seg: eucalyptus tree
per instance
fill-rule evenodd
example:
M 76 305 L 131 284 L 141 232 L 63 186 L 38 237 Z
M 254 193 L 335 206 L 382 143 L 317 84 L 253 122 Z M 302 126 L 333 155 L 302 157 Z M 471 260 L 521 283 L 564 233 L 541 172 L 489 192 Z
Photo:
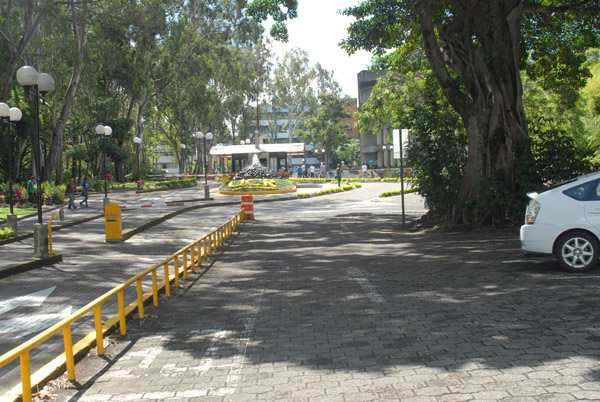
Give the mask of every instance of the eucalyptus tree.
M 334 72 L 331 70 L 326 70 L 321 64 L 317 62 L 314 67 L 316 76 L 316 90 L 318 95 L 326 93 L 331 94 L 337 97 L 341 97 L 342 93 L 342 89 L 340 84 L 335 80 L 334 76 Z
M 65 128 L 70 117 L 76 94 L 78 90 L 84 65 L 84 60 L 91 17 L 91 3 L 72 3 L 61 9 L 51 18 L 47 18 L 41 26 L 48 30 L 48 34 L 39 39 L 49 56 L 46 61 L 55 79 L 57 94 L 64 94 L 61 98 L 54 96 L 52 119 L 52 132 L 51 137 L 47 139 L 48 148 L 42 172 L 42 181 L 51 181 L 54 177 L 57 183 L 63 183 L 63 156 Z
M 293 142 L 294 134 L 296 130 L 301 128 L 305 121 L 315 110 L 317 99 L 315 92 L 314 81 L 317 76 L 315 69 L 309 65 L 309 58 L 307 52 L 298 48 L 293 48 L 282 57 L 278 62 L 275 68 L 273 76 L 268 89 L 272 96 L 273 102 L 276 107 L 284 108 L 287 114 L 288 124 L 289 143 Z
M 225 124 L 226 120 L 235 121 L 242 112 L 244 103 L 251 95 L 254 89 L 251 83 L 258 77 L 265 74 L 265 50 L 263 46 L 263 29 L 245 15 L 245 3 L 231 0 L 207 1 L 186 2 L 178 11 L 176 18 L 169 21 L 169 33 L 164 39 L 164 54 L 170 61 L 170 73 L 169 84 L 163 92 L 161 97 L 153 100 L 153 106 L 159 110 L 159 115 L 167 121 L 160 126 L 160 132 L 178 158 L 181 170 L 184 162 L 181 157 L 180 144 L 190 145 L 194 143 L 193 133 L 197 131 L 212 131 L 215 135 L 215 141 L 229 138 Z
M 52 120 L 52 131 L 42 130 L 42 140 L 48 150 L 42 170 L 42 180 L 52 180 L 54 167 L 61 155 L 64 129 L 70 114 L 82 69 L 87 32 L 90 3 L 82 1 L 65 2 L 52 0 L 15 2 L 1 0 L 3 13 L 0 17 L 0 47 L 3 48 L 0 70 L 1 99 L 7 99 L 11 89 L 16 83 L 13 78 L 19 63 L 34 65 L 38 70 L 51 73 L 57 80 L 57 93 L 65 95 L 53 96 L 49 103 Z M 66 81 L 68 85 L 61 85 Z
M 6 101 L 14 84 L 14 79 L 16 71 L 24 59 L 40 68 L 39 60 L 36 60 L 31 56 L 37 52 L 31 50 L 31 43 L 36 41 L 42 21 L 65 4 L 62 0 L 42 0 L 38 1 L 30 0 L 15 1 L 11 0 L 0 0 L 0 51 L 0 100 Z M 73 6 L 81 3 L 72 1 Z

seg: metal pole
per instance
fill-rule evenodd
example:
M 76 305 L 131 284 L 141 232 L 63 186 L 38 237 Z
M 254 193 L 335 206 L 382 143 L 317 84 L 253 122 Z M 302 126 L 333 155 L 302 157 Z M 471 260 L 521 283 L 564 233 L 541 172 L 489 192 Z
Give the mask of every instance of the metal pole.
M 10 127 L 11 125 L 9 120 L 8 122 L 8 130 L 7 128 L 8 136 L 8 165 L 9 187 L 9 208 L 11 216 L 13 213 L 13 165 L 12 167 L 13 161 L 13 154 L 12 156 L 13 146 L 11 132 Z
M 35 130 L 33 142 L 34 153 L 38 192 L 37 196 L 38 218 L 38 223 L 41 224 L 43 223 L 42 209 L 42 200 L 41 177 L 41 155 L 40 132 L 39 102 L 39 96 L 38 85 L 34 85 L 33 88 L 34 92 L 35 114 L 36 115 L 35 122 Z
M 103 164 L 104 178 L 104 188 L 105 198 L 109 198 L 107 196 L 107 183 L 106 160 L 107 159 L 106 152 L 106 135 L 102 135 L 104 136 L 103 143 L 103 148 L 104 160 Z
M 402 137 L 401 135 L 400 142 L 400 156 L 401 178 L 401 193 L 402 215 L 402 226 L 404 229 L 405 225 L 405 210 L 404 189 L 404 175 L 403 160 Z
M 203 146 L 204 166 L 205 188 L 205 199 L 209 199 L 210 197 L 209 192 L 209 188 L 207 182 L 207 169 L 208 167 L 206 149 L 206 139 L 204 136 L 203 141 Z

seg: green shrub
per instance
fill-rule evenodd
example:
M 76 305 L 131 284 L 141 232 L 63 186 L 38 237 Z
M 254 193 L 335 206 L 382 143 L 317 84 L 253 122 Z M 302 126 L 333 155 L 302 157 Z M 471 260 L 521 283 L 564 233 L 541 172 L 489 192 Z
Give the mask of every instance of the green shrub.
M 340 187 L 336 187 L 322 190 L 311 193 L 297 193 L 297 198 L 307 198 L 315 196 L 323 195 L 328 194 L 340 192 L 352 190 L 354 188 L 359 188 L 361 187 L 360 183 L 355 183 L 351 184 L 347 184 Z
M 42 185 L 42 189 L 44 196 L 44 205 L 59 205 L 64 203 L 66 199 L 65 193 L 66 185 L 55 185 L 54 183 L 44 182 Z
M 0 240 L 4 240 L 9 238 L 14 237 L 15 234 L 13 229 L 8 227 L 4 228 L 6 229 L 0 229 Z
M 192 187 L 197 185 L 197 180 L 194 178 L 189 178 L 185 179 L 172 180 L 160 181 L 144 181 L 144 188 L 150 190 L 174 189 L 177 188 L 185 188 Z M 135 186 L 138 184 L 134 183 L 132 184 Z
M 400 195 L 402 194 L 402 190 L 394 190 L 390 191 L 387 191 L 383 192 L 378 195 L 379 198 L 391 197 L 392 196 Z M 418 186 L 414 186 L 409 188 L 404 189 L 404 194 L 412 193 L 420 191 Z

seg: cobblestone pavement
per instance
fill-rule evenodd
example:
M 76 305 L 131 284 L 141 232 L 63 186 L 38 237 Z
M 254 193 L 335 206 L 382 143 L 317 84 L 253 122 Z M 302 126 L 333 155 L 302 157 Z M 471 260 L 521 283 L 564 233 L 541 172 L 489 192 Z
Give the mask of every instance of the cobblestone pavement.
M 449 401 L 567 401 L 600 400 L 599 357 L 600 353 L 599 272 L 577 275 L 562 272 L 553 260 L 526 260 L 521 254 L 517 234 L 513 231 L 442 232 L 406 231 L 401 228 L 398 215 L 346 211 L 338 214 L 295 217 L 275 215 L 247 223 L 207 271 L 186 281 L 171 299 L 163 301 L 158 308 L 148 307 L 146 320 L 134 320 L 126 337 L 114 337 L 106 359 L 90 355 L 76 367 L 81 376 L 76 388 L 61 379 L 42 392 L 60 401 Z

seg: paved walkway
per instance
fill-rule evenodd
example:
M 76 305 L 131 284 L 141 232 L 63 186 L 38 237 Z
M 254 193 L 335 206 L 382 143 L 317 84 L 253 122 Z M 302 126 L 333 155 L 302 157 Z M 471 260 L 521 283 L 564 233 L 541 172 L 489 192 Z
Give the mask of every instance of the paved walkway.
M 441 233 L 408 232 L 401 229 L 397 215 L 350 211 L 332 214 L 324 209 L 307 216 L 274 215 L 245 224 L 241 233 L 230 242 L 208 271 L 185 282 L 174 297 L 147 311 L 149 318 L 131 323 L 127 337 L 114 336 L 107 360 L 91 356 L 78 365 L 79 383 L 76 388 L 62 379 L 43 392 L 58 401 L 417 401 L 600 401 L 600 344 L 598 274 L 574 275 L 562 272 L 552 260 L 524 260 L 519 249 L 518 238 L 514 232 L 490 231 Z M 304 201 L 296 201 L 288 207 L 299 209 Z
M 156 224 L 169 217 L 180 212 L 184 208 L 178 207 L 162 207 L 166 202 L 184 200 L 186 209 L 210 207 L 239 204 L 239 197 L 223 196 L 216 193 L 216 183 L 212 183 L 211 200 L 204 200 L 204 190 L 200 187 L 184 188 L 175 192 L 171 191 L 146 193 L 138 193 L 133 189 L 127 189 L 112 191 L 109 195 L 111 202 L 123 205 L 141 205 L 147 203 L 155 203 L 156 207 L 126 210 L 122 210 L 122 223 L 124 241 L 130 236 Z M 57 256 L 41 259 L 34 258 L 33 237 L 32 238 L 33 227 L 37 222 L 37 213 L 20 218 L 18 222 L 18 241 L 8 243 L 0 241 L 0 278 L 56 263 L 62 259 L 61 252 L 61 245 L 55 242 L 53 249 Z M 61 221 L 56 216 L 52 221 L 52 230 L 55 235 L 60 231 L 75 227 L 84 223 L 95 220 L 104 225 L 103 211 L 103 193 L 95 193 L 90 196 L 87 208 L 79 206 L 79 200 L 75 200 L 78 207 L 75 211 L 64 208 L 65 221 Z M 43 210 L 43 222 L 47 225 L 51 215 L 59 213 L 60 206 L 48 208 Z M 269 197 L 271 199 L 296 197 L 282 194 Z M 310 192 L 320 189 L 315 187 L 308 190 Z M 261 197 L 257 196 L 257 203 Z M 69 230 L 77 231 L 77 228 Z M 151 196 L 152 200 L 148 201 Z

